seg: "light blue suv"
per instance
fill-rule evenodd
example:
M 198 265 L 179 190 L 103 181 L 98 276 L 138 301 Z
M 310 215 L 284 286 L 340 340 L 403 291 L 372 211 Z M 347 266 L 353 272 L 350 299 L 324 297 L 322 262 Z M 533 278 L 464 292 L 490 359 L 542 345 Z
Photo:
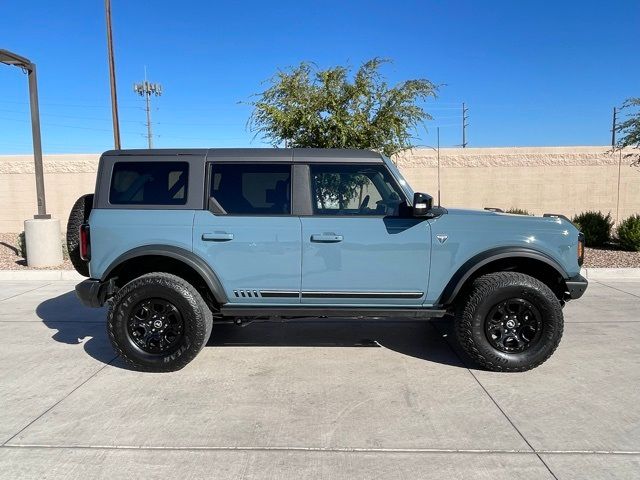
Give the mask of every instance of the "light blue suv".
M 431 196 L 413 191 L 390 160 L 375 152 L 355 150 L 292 149 L 208 149 L 199 150 L 128 150 L 104 152 L 100 160 L 95 194 L 81 197 L 72 210 L 68 230 L 69 253 L 78 271 L 89 277 L 75 288 L 83 304 L 96 307 L 109 303 L 108 332 L 116 351 L 135 368 L 150 371 L 169 371 L 183 368 L 207 344 L 214 321 L 241 322 L 253 319 L 323 317 L 380 317 L 430 319 L 452 314 L 458 343 L 473 361 L 490 370 L 521 371 L 536 367 L 549 358 L 559 343 L 563 328 L 562 308 L 566 300 L 581 297 L 588 283 L 580 274 L 585 240 L 572 223 L 559 214 L 540 217 L 510 215 L 495 211 L 448 209 L 433 205 Z

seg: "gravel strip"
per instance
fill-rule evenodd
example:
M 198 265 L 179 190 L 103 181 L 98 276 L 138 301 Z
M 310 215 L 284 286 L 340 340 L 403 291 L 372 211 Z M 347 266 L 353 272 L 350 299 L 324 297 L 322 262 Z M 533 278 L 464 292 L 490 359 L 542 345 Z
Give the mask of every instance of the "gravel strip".
M 27 267 L 25 259 L 21 256 L 18 244 L 18 233 L 0 233 L 0 270 L 74 270 L 73 266 L 69 260 L 65 259 L 62 264 L 53 267 L 35 268 Z
M 632 252 L 609 249 L 585 248 L 585 254 L 584 267 L 589 268 L 640 268 L 640 252 Z

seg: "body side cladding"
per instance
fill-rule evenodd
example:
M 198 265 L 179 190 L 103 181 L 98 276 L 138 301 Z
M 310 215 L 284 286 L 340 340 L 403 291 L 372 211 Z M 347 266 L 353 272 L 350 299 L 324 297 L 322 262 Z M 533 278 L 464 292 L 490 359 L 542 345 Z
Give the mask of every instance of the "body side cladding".
M 203 279 L 209 288 L 216 301 L 220 304 L 228 303 L 228 298 L 218 277 L 211 267 L 200 257 L 192 252 L 179 247 L 167 245 L 146 245 L 129 250 L 118 257 L 110 264 L 101 277 L 101 281 L 106 281 L 115 269 L 124 262 L 137 258 L 147 256 L 165 256 L 182 262 L 196 271 Z
M 552 258 L 546 254 L 536 250 L 522 247 L 497 247 L 478 254 L 465 262 L 454 274 L 441 295 L 437 304 L 442 305 L 447 305 L 451 303 L 469 278 L 482 267 L 494 261 L 510 258 L 522 258 L 540 261 L 551 267 L 565 280 L 569 278 L 569 276 L 562 266 Z

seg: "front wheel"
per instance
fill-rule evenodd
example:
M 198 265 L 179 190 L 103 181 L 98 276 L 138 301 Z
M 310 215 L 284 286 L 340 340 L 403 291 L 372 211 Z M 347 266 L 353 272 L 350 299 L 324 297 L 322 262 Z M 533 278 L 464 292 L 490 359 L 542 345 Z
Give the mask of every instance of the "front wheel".
M 535 278 L 524 274 L 512 272 L 499 272 L 482 276 L 474 281 L 470 290 L 463 300 L 457 307 L 455 318 L 455 332 L 457 340 L 464 351 L 474 362 L 489 370 L 500 371 L 522 372 L 539 366 L 551 356 L 559 344 L 563 330 L 563 316 L 560 302 L 550 288 Z
M 213 324 L 212 313 L 200 294 L 192 285 L 177 276 L 165 273 L 150 273 L 134 279 L 118 291 L 109 310 L 107 319 L 108 333 L 113 346 L 123 359 L 136 370 L 162 372 L 179 370 L 193 360 L 209 339 Z

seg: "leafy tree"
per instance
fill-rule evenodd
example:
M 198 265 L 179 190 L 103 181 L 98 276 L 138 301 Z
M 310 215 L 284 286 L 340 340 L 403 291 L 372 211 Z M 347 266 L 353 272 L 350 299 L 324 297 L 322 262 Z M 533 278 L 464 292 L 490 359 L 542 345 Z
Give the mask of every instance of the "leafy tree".
M 414 146 L 412 132 L 425 121 L 432 118 L 419 103 L 437 95 L 438 87 L 427 79 L 408 80 L 392 87 L 388 85 L 379 70 L 386 60 L 374 58 L 361 65 L 352 76 L 350 67 L 336 66 L 321 71 L 313 64 L 305 62 L 286 71 L 280 71 L 268 81 L 269 87 L 250 103 L 254 109 L 249 121 L 250 128 L 276 146 L 284 144 L 290 147 L 349 148 L 371 149 L 389 156 Z
M 624 158 L 636 158 L 630 165 L 640 167 L 640 97 L 633 97 L 626 100 L 622 106 L 621 110 L 629 109 L 630 111 L 627 116 L 627 120 L 620 123 L 615 126 L 615 131 L 621 135 L 615 146 L 615 150 L 620 150 L 625 148 L 629 148 L 638 150 L 637 152 L 625 153 Z

